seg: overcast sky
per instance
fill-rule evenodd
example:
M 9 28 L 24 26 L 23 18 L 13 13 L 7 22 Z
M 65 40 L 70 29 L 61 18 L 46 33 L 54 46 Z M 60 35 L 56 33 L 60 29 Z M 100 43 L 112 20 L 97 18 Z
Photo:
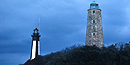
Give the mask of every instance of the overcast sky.
M 33 29 L 37 27 L 38 27 L 38 22 L 40 17 L 40 31 L 39 31 L 41 36 L 40 39 L 41 55 L 43 55 L 61 50 L 66 47 L 69 47 L 73 45 L 78 44 L 85 45 L 87 18 L 87 11 L 90 7 L 90 3 L 94 1 L 92 0 L 1 0 L 0 3 L 0 53 L 0 65 L 16 65 L 24 63 L 30 58 L 31 49 L 31 45 L 32 41 L 31 36 L 33 33 Z M 129 0 L 96 0 L 97 4 L 98 3 L 101 10 L 103 30 L 104 40 L 105 46 L 106 46 L 119 42 L 129 42 L 130 40 L 130 7 Z

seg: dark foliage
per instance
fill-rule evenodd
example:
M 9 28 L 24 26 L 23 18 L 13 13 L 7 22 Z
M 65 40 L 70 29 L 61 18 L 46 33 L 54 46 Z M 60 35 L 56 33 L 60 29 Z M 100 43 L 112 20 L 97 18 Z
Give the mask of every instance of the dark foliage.
M 59 52 L 53 53 L 43 56 L 38 56 L 33 60 L 29 60 L 23 65 L 129 65 L 130 63 L 130 43 L 120 43 L 106 47 L 99 48 L 95 46 L 73 46 L 66 48 L 63 50 Z

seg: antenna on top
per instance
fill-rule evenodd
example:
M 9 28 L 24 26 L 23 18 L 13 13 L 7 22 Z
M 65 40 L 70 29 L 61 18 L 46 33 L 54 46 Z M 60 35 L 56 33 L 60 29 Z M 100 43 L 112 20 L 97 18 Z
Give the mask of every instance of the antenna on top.
M 38 29 L 40 29 L 40 19 L 39 17 L 38 25 Z

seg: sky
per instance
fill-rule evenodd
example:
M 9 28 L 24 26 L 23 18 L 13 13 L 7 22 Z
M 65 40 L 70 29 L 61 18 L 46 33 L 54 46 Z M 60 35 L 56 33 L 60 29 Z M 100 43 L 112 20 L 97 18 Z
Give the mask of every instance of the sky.
M 87 22 L 87 11 L 90 7 L 90 3 L 94 1 L 92 0 L 25 0 L 1 0 L 0 3 L 0 29 L 1 27 L 0 34 L 0 65 L 16 65 L 25 63 L 30 57 L 32 40 L 31 35 L 33 34 L 33 30 L 38 27 L 38 22 L 40 22 L 39 31 L 40 35 L 41 35 L 40 39 L 40 43 L 41 55 L 45 55 L 50 53 L 53 52 L 59 51 L 65 48 L 66 47 L 70 47 L 70 46 L 79 44 L 81 45 L 85 45 L 86 32 Z M 104 42 L 105 46 L 108 46 L 112 44 L 120 42 L 124 42 L 128 43 L 130 38 L 130 11 L 130 7 L 129 0 L 96 0 L 97 4 L 98 3 L 101 10 L 102 22 L 103 28 Z

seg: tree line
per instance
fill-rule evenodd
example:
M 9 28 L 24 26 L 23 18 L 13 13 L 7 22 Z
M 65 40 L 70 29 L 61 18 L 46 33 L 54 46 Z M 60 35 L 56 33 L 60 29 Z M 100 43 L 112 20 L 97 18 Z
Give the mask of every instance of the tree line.
M 41 55 L 37 56 L 34 60 L 29 60 L 23 65 L 129 65 L 130 63 L 130 43 L 118 43 L 111 45 L 107 47 L 98 48 L 98 47 L 94 45 L 95 46 L 86 46 L 88 45 L 82 46 L 76 45 L 69 47 L 65 48 L 65 49 L 54 53 L 48 54 L 44 56 L 39 56 Z

